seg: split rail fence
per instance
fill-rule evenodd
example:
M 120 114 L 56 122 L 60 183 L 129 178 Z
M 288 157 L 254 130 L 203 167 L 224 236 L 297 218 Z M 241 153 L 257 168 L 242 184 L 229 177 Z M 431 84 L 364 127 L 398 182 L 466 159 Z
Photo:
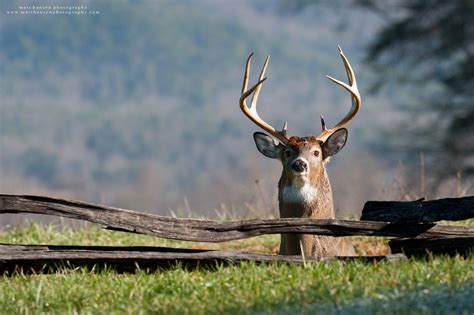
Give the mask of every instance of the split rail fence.
M 189 267 L 246 261 L 265 262 L 282 262 L 305 263 L 310 261 L 353 260 L 372 261 L 387 260 L 391 261 L 405 259 L 410 256 L 417 256 L 429 254 L 466 254 L 474 249 L 474 226 L 450 225 L 437 224 L 438 220 L 457 221 L 474 218 L 474 197 L 452 198 L 429 201 L 419 200 L 411 202 L 400 202 L 370 201 L 365 204 L 360 221 L 350 220 L 322 220 L 295 218 L 260 220 L 232 221 L 227 222 L 207 220 L 172 218 L 78 201 L 41 196 L 0 194 L 0 214 L 11 213 L 28 213 L 50 215 L 89 221 L 101 225 L 106 229 L 148 235 L 177 240 L 204 242 L 224 242 L 269 234 L 292 233 L 323 235 L 338 237 L 353 236 L 380 236 L 393 238 L 388 242 L 393 254 L 385 256 L 329 257 L 313 257 L 287 256 L 231 251 L 206 250 L 135 246 L 122 247 L 102 246 L 77 246 L 0 244 L 0 272 L 8 272 L 18 269 L 40 271 L 66 265 L 70 267 L 103 265 L 110 266 L 120 271 L 131 271 L 137 268 L 145 269 L 170 266 L 178 264 Z

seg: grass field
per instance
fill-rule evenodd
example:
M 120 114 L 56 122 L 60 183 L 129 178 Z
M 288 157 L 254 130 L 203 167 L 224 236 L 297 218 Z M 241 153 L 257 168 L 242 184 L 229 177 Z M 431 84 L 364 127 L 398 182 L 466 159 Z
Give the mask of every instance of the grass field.
M 429 260 L 411 259 L 407 261 L 388 263 L 337 262 L 303 265 L 269 264 L 259 265 L 248 263 L 210 269 L 185 270 L 179 267 L 153 272 L 140 271 L 133 274 L 119 274 L 112 270 L 63 269 L 53 274 L 46 275 L 24 274 L 4 275 L 0 283 L 0 312 L 5 314 L 68 313 L 124 313 L 129 314 L 152 313 L 289 313 L 321 313 L 354 314 L 381 313 L 474 314 L 474 253 L 467 257 L 439 257 Z M 221 244 L 188 243 L 164 240 L 152 237 L 102 230 L 95 226 L 86 224 L 79 229 L 57 228 L 51 225 L 33 224 L 22 228 L 11 228 L 0 232 L 0 243 L 36 244 L 117 245 L 140 245 L 247 250 L 271 253 L 276 251 L 278 244 L 278 236 L 272 235 Z M 380 254 L 387 251 L 384 239 L 354 238 L 359 254 Z

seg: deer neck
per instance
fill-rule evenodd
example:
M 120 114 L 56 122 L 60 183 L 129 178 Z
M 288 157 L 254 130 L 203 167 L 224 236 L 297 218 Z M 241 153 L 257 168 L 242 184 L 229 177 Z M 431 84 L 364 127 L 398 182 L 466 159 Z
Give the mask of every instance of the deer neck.
M 284 218 L 291 217 L 302 217 L 318 219 L 331 219 L 335 218 L 333 203 L 333 199 L 331 187 L 327 173 L 325 168 L 321 168 L 318 173 L 312 173 L 307 177 L 299 177 L 295 178 L 287 175 L 284 169 L 279 182 L 279 197 L 280 217 Z

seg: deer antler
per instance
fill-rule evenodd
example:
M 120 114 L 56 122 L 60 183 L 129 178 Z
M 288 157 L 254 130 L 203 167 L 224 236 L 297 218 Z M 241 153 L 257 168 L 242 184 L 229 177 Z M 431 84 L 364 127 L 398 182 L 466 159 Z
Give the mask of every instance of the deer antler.
M 274 127 L 264 121 L 259 115 L 257 111 L 257 103 L 258 97 L 264 81 L 268 78 L 265 77 L 266 68 L 267 68 L 270 56 L 267 56 L 263 66 L 259 77 L 259 81 L 253 86 L 247 90 L 249 80 L 250 68 L 251 60 L 253 56 L 253 53 L 251 53 L 248 58 L 246 64 L 242 89 L 242 92 L 239 103 L 241 109 L 246 116 L 258 126 L 272 135 L 282 142 L 284 144 L 288 143 L 288 138 L 286 134 L 287 126 L 286 120 L 281 131 L 277 131 Z M 246 100 L 248 96 L 253 93 L 250 107 L 248 107 Z
M 323 130 L 321 134 L 317 136 L 318 140 L 326 141 L 329 136 L 339 129 L 345 127 L 356 115 L 360 109 L 361 105 L 361 97 L 359 92 L 357 86 L 356 78 L 353 70 L 347 58 L 344 54 L 340 46 L 337 46 L 344 65 L 348 77 L 349 85 L 328 75 L 326 77 L 330 80 L 334 82 L 342 87 L 348 91 L 351 95 L 352 102 L 352 106 L 350 110 L 342 120 L 334 127 L 330 129 L 326 129 L 324 120 L 321 116 L 321 121 Z

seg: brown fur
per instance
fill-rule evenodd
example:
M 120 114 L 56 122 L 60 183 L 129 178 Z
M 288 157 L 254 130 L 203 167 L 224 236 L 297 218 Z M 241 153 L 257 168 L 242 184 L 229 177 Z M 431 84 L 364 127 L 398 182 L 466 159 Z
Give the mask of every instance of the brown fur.
M 287 137 L 287 122 L 279 131 L 261 119 L 257 112 L 256 102 L 263 83 L 266 79 L 265 74 L 269 58 L 266 59 L 259 78 L 259 82 L 249 89 L 248 88 L 251 61 L 253 53 L 248 57 L 245 70 L 241 96 L 239 102 L 240 107 L 244 114 L 271 136 L 260 132 L 254 133 L 254 139 L 258 149 L 264 156 L 274 159 L 279 159 L 283 165 L 283 171 L 279 183 L 280 217 L 302 217 L 318 219 L 334 219 L 333 197 L 328 177 L 325 169 L 330 157 L 340 151 L 346 143 L 348 133 L 345 127 L 349 121 L 353 119 L 360 109 L 361 99 L 358 89 L 354 72 L 347 58 L 339 45 L 339 53 L 343 61 L 349 83 L 347 84 L 328 76 L 326 77 L 345 89 L 351 94 L 352 106 L 348 114 L 333 128 L 327 129 L 322 115 L 321 119 L 322 133 L 317 136 L 301 137 Z M 280 252 L 286 255 L 301 254 L 301 246 L 306 256 L 349 255 L 354 255 L 354 249 L 350 242 L 337 238 L 306 235 L 292 235 L 282 234 Z M 251 107 L 247 105 L 246 100 L 253 92 Z M 275 143 L 274 138 L 279 139 L 279 144 Z
M 291 137 L 286 147 L 291 149 L 294 157 L 302 157 L 309 161 L 309 166 L 310 170 L 308 179 L 311 186 L 316 188 L 317 193 L 315 199 L 309 203 L 305 202 L 286 202 L 282 195 L 283 188 L 294 184 L 294 176 L 290 164 L 293 159 L 286 158 L 282 150 L 280 158 L 283 164 L 283 171 L 278 184 L 280 216 L 282 218 L 297 217 L 302 218 L 325 219 L 335 219 L 335 214 L 333 204 L 333 197 L 330 182 L 326 170 L 326 163 L 329 160 L 322 156 L 321 143 L 314 137 L 301 138 L 297 137 Z M 317 256 L 332 256 L 336 255 L 345 256 L 351 256 L 355 255 L 354 247 L 351 242 L 345 239 L 326 236 L 319 236 L 303 234 L 281 234 L 280 254 L 287 255 L 301 255 L 301 246 L 306 257 Z M 313 156 L 316 150 L 320 152 L 319 157 Z

